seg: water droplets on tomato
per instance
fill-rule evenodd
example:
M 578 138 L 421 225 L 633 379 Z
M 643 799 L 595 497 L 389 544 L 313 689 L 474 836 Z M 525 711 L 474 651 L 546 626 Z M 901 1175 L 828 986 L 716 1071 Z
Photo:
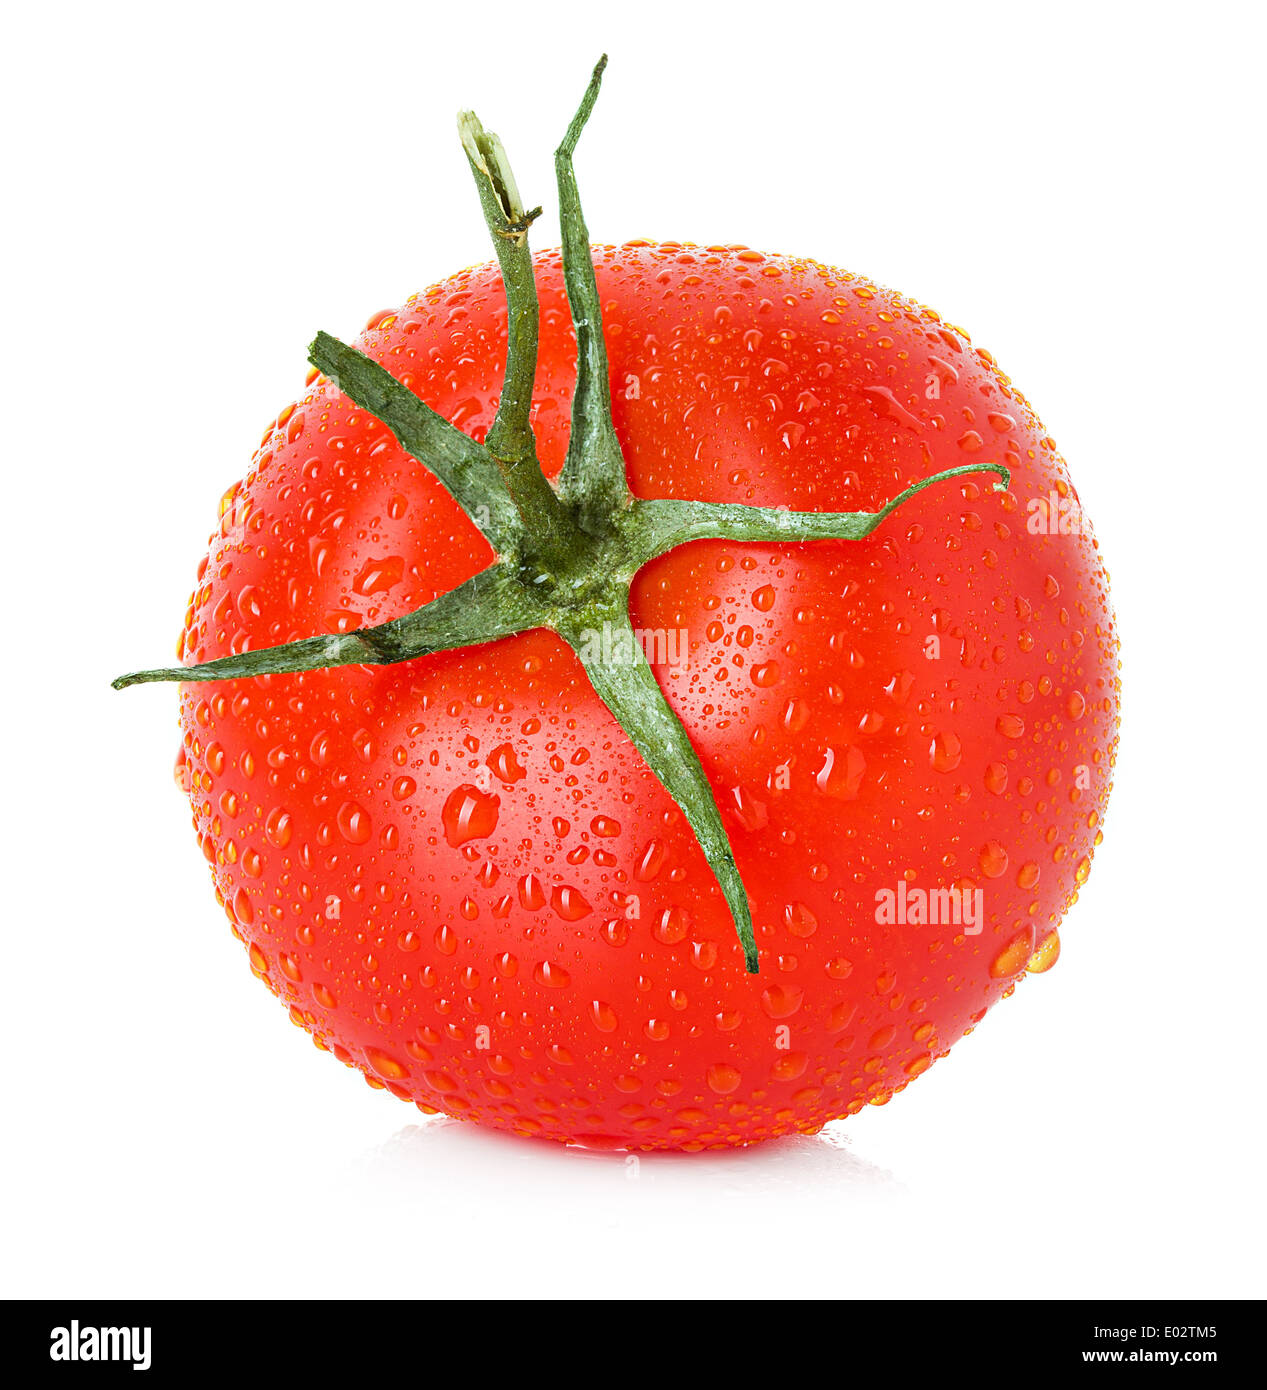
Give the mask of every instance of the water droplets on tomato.
M 452 792 L 446 801 L 442 813 L 442 822 L 446 840 L 452 847 L 458 847 L 472 840 L 487 838 L 497 828 L 500 806 L 500 797 L 483 791 L 471 784 L 463 784 Z
M 832 798 L 842 800 L 853 800 L 858 796 L 866 769 L 866 758 L 856 746 L 848 745 L 841 749 L 829 747 L 822 752 L 820 765 L 815 775 L 815 783 L 819 790 Z
M 336 825 L 340 835 L 350 844 L 359 845 L 364 844 L 369 840 L 372 827 L 370 815 L 360 803 L 354 800 L 349 800 L 341 803 L 336 815 Z

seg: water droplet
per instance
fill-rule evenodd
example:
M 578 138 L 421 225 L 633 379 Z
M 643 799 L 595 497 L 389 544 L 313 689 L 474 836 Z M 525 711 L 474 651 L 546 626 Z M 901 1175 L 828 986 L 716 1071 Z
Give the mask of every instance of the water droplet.
M 278 848 L 285 848 L 291 839 L 292 831 L 292 823 L 290 815 L 281 808 L 276 808 L 269 813 L 265 823 L 265 835 L 269 842 Z
M 732 808 L 735 812 L 737 818 L 744 829 L 753 832 L 763 829 L 768 823 L 768 810 L 765 804 L 743 786 L 737 786 L 731 789 Z
M 798 1079 L 807 1069 L 809 1058 L 805 1052 L 790 1051 L 778 1058 L 771 1067 L 771 1079 L 778 1081 L 790 1081 Z
M 720 1063 L 709 1066 L 706 1075 L 708 1086 L 716 1093 L 720 1095 L 726 1095 L 735 1091 L 741 1083 L 742 1075 L 736 1068 L 728 1064 Z
M 538 962 L 534 967 L 533 975 L 536 982 L 545 987 L 553 989 L 565 989 L 570 983 L 570 974 L 560 966 L 548 961 Z
M 985 843 L 980 851 L 979 860 L 981 871 L 987 878 L 998 878 L 1006 871 L 1009 859 L 1006 849 L 996 840 L 990 840 Z
M 801 939 L 807 939 L 815 933 L 818 927 L 818 920 L 812 911 L 801 902 L 794 902 L 785 906 L 784 913 L 784 922 L 790 934 Z
M 862 392 L 877 415 L 882 418 L 887 417 L 914 431 L 924 431 L 923 423 L 900 403 L 889 388 L 880 386 L 862 387 Z
M 770 688 L 779 682 L 779 668 L 776 662 L 768 662 L 754 666 L 751 671 L 751 677 L 753 684 L 760 688 Z
M 590 1004 L 590 1017 L 596 1027 L 603 1032 L 614 1032 L 618 1025 L 618 1019 L 614 1010 L 609 1004 L 595 1000 Z
M 1013 938 L 996 956 L 990 964 L 989 973 L 994 978 L 1002 978 L 1012 976 L 1024 968 L 1032 953 L 1032 932 L 1026 929 Z
M 513 746 L 509 743 L 503 743 L 493 750 L 485 761 L 490 770 L 505 784 L 514 784 L 527 776 L 526 771 L 517 760 Z
M 1005 764 L 998 762 L 991 762 L 986 768 L 984 778 L 986 788 L 993 793 L 1001 794 L 1006 790 L 1008 783 L 1008 770 Z
M 940 772 L 949 772 L 959 767 L 962 759 L 962 743 L 958 736 L 952 733 L 940 733 L 935 735 L 930 746 L 930 758 L 933 768 Z
M 689 915 L 681 908 L 676 906 L 665 910 L 653 928 L 653 937 L 665 944 L 675 944 L 683 940 L 688 933 L 690 925 Z
M 336 824 L 340 834 L 351 844 L 364 844 L 369 840 L 371 832 L 371 820 L 368 812 L 357 801 L 345 801 L 340 807 L 336 815 Z
M 409 1076 L 409 1070 L 405 1065 L 387 1053 L 372 1047 L 366 1047 L 365 1056 L 370 1065 L 379 1076 L 389 1080 L 400 1080 Z
M 1053 930 L 1042 940 L 1026 964 L 1026 972 L 1033 974 L 1044 973 L 1052 968 L 1059 958 L 1061 945 L 1057 931 Z
M 794 985 L 776 985 L 768 986 L 762 993 L 761 998 L 762 1008 L 771 1019 L 780 1019 L 790 1017 L 800 1009 L 803 998 L 803 989 Z
M 352 590 L 359 595 L 366 596 L 387 591 L 400 581 L 404 571 L 404 558 L 394 555 L 378 559 L 372 558 L 367 560 L 352 581 Z
M 496 795 L 483 792 L 473 785 L 463 784 L 450 794 L 441 813 L 446 841 L 452 846 L 457 847 L 471 840 L 485 838 L 492 834 L 498 823 L 500 800 Z
M 854 746 L 848 745 L 842 751 L 829 747 L 823 752 L 821 765 L 815 776 L 815 781 L 820 791 L 831 797 L 842 800 L 856 800 L 866 768 L 866 761 L 861 751 Z
M 539 877 L 530 873 L 521 877 L 518 883 L 518 895 L 521 906 L 525 909 L 531 911 L 538 911 L 545 906 L 546 898 L 544 887 Z
M 663 844 L 655 839 L 648 843 L 641 859 L 635 870 L 635 878 L 640 881 L 647 882 L 654 880 L 659 874 L 664 864 L 666 852 Z
M 592 909 L 589 903 L 576 888 L 568 885 L 558 885 L 553 888 L 551 895 L 551 903 L 554 910 L 561 919 L 568 921 L 578 921 L 589 915 Z

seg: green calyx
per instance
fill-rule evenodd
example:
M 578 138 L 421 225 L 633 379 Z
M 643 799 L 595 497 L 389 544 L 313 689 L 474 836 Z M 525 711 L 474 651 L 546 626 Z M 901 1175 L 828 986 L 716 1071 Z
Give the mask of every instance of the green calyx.
M 400 619 L 345 634 L 316 636 L 195 665 L 135 672 L 114 680 L 115 689 L 148 682 L 205 682 L 358 665 L 387 665 L 493 641 L 539 627 L 554 631 L 574 649 L 597 693 L 684 814 L 727 901 L 750 973 L 758 972 L 758 955 L 748 900 L 711 786 L 683 726 L 663 695 L 629 620 L 631 580 L 642 565 L 682 544 L 705 539 L 782 544 L 865 538 L 909 497 L 938 482 L 969 473 L 997 473 L 996 492 L 1009 486 L 1008 469 L 992 462 L 952 468 L 920 480 L 876 512 L 814 513 L 726 504 L 635 498 L 628 489 L 623 453 L 614 427 L 599 294 L 573 166 L 575 147 L 596 101 L 606 57 L 596 67 L 580 107 L 555 155 L 563 241 L 564 278 L 579 350 L 568 453 L 556 489 L 540 468 L 530 416 L 537 357 L 539 311 L 527 231 L 542 209 L 525 211 L 503 146 L 469 111 L 459 116 L 459 130 L 500 267 L 508 308 L 508 348 L 500 405 L 483 445 L 461 432 L 360 351 L 321 332 L 310 346 L 309 360 L 354 403 L 389 427 L 404 448 L 437 477 L 498 553 L 495 562 L 461 586 Z

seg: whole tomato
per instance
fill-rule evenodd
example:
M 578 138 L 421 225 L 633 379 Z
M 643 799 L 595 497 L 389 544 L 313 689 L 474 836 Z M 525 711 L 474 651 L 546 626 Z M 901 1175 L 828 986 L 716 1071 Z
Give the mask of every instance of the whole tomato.
M 761 972 L 747 974 L 730 913 L 686 819 L 592 687 L 573 649 L 547 630 L 386 666 L 354 666 L 182 687 L 179 773 L 220 898 L 255 972 L 320 1046 L 403 1100 L 516 1132 L 591 1145 L 700 1150 L 804 1131 L 889 1098 L 930 1066 L 1024 975 L 1055 962 L 1058 924 L 1086 878 L 1109 790 L 1118 719 L 1117 641 L 1100 557 L 1055 444 L 992 358 L 930 310 L 846 271 L 743 248 L 636 242 L 594 250 L 617 432 L 634 495 L 819 511 L 877 510 L 913 479 L 969 462 L 1005 464 L 1011 488 L 992 493 L 989 475 L 938 484 L 914 497 L 865 540 L 778 544 L 696 541 L 653 560 L 638 572 L 630 601 L 659 685 L 689 734 L 715 794 L 751 906 Z M 380 624 L 446 593 L 491 563 L 492 548 L 452 498 L 380 422 L 314 373 L 303 396 L 268 427 L 247 477 L 226 494 L 179 645 L 185 663 Z M 507 337 L 507 306 L 495 265 L 462 273 L 369 320 L 358 347 L 477 441 L 495 418 Z M 533 416 L 544 473 L 557 476 L 565 456 L 577 354 L 558 251 L 534 257 L 542 317 Z

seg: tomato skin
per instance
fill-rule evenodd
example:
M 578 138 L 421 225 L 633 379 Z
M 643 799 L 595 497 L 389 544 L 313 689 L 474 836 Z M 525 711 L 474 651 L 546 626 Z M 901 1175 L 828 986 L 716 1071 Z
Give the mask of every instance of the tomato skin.
M 1009 991 L 1076 895 L 1099 835 L 1118 730 L 1117 638 L 1098 550 L 1089 534 L 1034 534 L 1030 499 L 1075 496 L 1061 457 L 1024 400 L 967 337 L 915 303 L 844 272 L 740 249 L 634 244 L 597 253 L 618 429 L 636 494 L 824 510 L 874 510 L 919 476 L 971 461 L 1007 463 L 1012 487 L 1000 497 L 985 474 L 926 489 L 866 540 L 785 547 L 699 542 L 646 565 L 631 595 L 635 627 L 688 636 L 685 660 L 655 665 L 714 785 L 753 909 L 762 973 L 747 976 L 729 914 L 683 818 L 593 692 L 574 654 L 545 631 L 410 663 L 182 687 L 182 772 L 220 899 L 258 974 L 322 1046 L 404 1100 L 518 1132 L 598 1145 L 699 1150 L 808 1130 L 902 1090 Z M 470 521 L 383 427 L 318 378 L 265 435 L 247 478 L 227 495 L 179 647 L 187 662 L 396 618 L 482 569 L 493 555 Z M 357 344 L 477 439 L 492 421 L 504 352 L 505 306 L 494 267 L 477 267 L 374 319 Z M 574 348 L 557 251 L 537 256 L 543 327 L 535 419 L 545 472 L 556 475 L 566 448 Z M 877 890 L 981 887 L 983 929 L 877 922 Z

